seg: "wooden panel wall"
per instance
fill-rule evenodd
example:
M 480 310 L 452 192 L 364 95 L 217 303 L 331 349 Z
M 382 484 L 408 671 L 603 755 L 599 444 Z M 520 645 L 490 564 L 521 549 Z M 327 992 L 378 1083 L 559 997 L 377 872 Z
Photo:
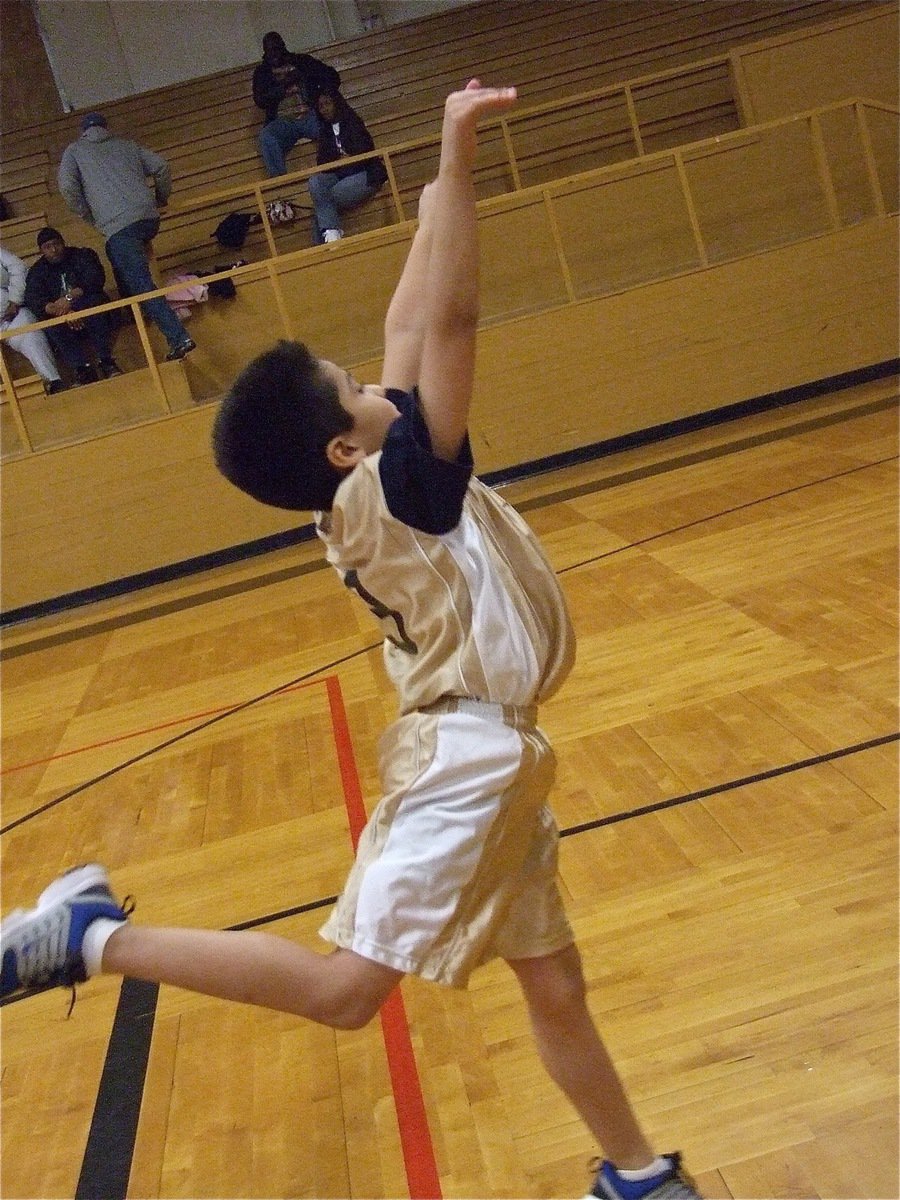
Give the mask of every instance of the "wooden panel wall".
M 62 116 L 63 110 L 31 4 L 28 0 L 4 0 L 0 9 L 0 36 L 4 50 L 0 58 L 0 126 L 3 132 L 53 120 Z
M 897 220 L 891 217 L 639 289 L 505 322 L 482 331 L 472 431 L 478 469 L 487 472 L 893 358 L 897 353 Z M 2 608 L 6 611 L 239 544 L 304 523 L 305 517 L 266 509 L 241 496 L 215 474 L 207 445 L 214 408 L 207 406 L 159 422 L 8 463 L 3 471 Z M 361 379 L 377 379 L 381 362 L 373 359 L 358 369 Z
M 898 104 L 898 9 L 895 3 L 882 10 L 867 14 L 855 13 L 852 23 L 827 30 L 800 31 L 741 53 L 740 60 L 750 108 L 745 114 L 747 124 L 766 121 L 856 95 L 894 105 Z

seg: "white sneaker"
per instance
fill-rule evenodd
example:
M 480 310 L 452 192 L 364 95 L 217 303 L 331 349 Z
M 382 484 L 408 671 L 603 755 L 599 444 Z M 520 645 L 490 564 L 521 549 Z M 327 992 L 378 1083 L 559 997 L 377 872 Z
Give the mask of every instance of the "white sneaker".
M 86 980 L 87 972 L 82 951 L 85 931 L 94 920 L 103 918 L 124 924 L 133 906 L 127 900 L 124 909 L 111 893 L 106 872 L 100 864 L 88 864 L 68 871 L 56 879 L 42 892 L 34 909 L 13 911 L 0 924 L 0 997 L 51 985 L 71 987 Z
M 330 243 L 340 240 L 343 236 L 343 231 L 339 229 L 326 229 L 323 233 L 323 238 L 325 243 Z

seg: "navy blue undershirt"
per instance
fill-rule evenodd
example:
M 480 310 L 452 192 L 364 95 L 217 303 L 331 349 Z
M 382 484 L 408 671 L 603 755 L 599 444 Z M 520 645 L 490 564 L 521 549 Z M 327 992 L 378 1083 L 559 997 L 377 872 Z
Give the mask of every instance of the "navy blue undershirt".
M 388 509 L 396 519 L 422 532 L 438 535 L 450 532 L 459 522 L 466 492 L 472 473 L 473 461 L 469 439 L 466 433 L 456 461 L 448 462 L 435 456 L 432 450 L 429 432 L 419 406 L 418 390 L 414 388 L 410 393 L 388 388 L 387 397 L 399 408 L 400 416 L 389 428 L 381 453 L 379 473 Z

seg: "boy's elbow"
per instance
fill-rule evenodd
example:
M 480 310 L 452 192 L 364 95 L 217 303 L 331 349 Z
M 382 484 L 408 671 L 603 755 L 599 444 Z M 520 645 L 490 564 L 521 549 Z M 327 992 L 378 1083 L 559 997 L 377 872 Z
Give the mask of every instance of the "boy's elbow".
M 462 337 L 474 336 L 477 330 L 479 317 L 479 312 L 477 304 L 450 307 L 447 311 L 431 314 L 431 319 L 426 322 L 431 333 L 437 336 L 455 340 Z

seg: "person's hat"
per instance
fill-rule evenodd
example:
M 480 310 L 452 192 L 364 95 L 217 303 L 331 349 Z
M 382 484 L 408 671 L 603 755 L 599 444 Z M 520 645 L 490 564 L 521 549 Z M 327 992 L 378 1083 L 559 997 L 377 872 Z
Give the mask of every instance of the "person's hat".
M 82 131 L 95 126 L 107 127 L 107 121 L 103 114 L 96 112 L 89 112 L 83 118 L 81 124 Z
M 39 232 L 37 236 L 37 245 L 39 249 L 45 243 L 55 239 L 60 241 L 64 241 L 62 234 L 57 230 L 51 227 L 44 227 Z

